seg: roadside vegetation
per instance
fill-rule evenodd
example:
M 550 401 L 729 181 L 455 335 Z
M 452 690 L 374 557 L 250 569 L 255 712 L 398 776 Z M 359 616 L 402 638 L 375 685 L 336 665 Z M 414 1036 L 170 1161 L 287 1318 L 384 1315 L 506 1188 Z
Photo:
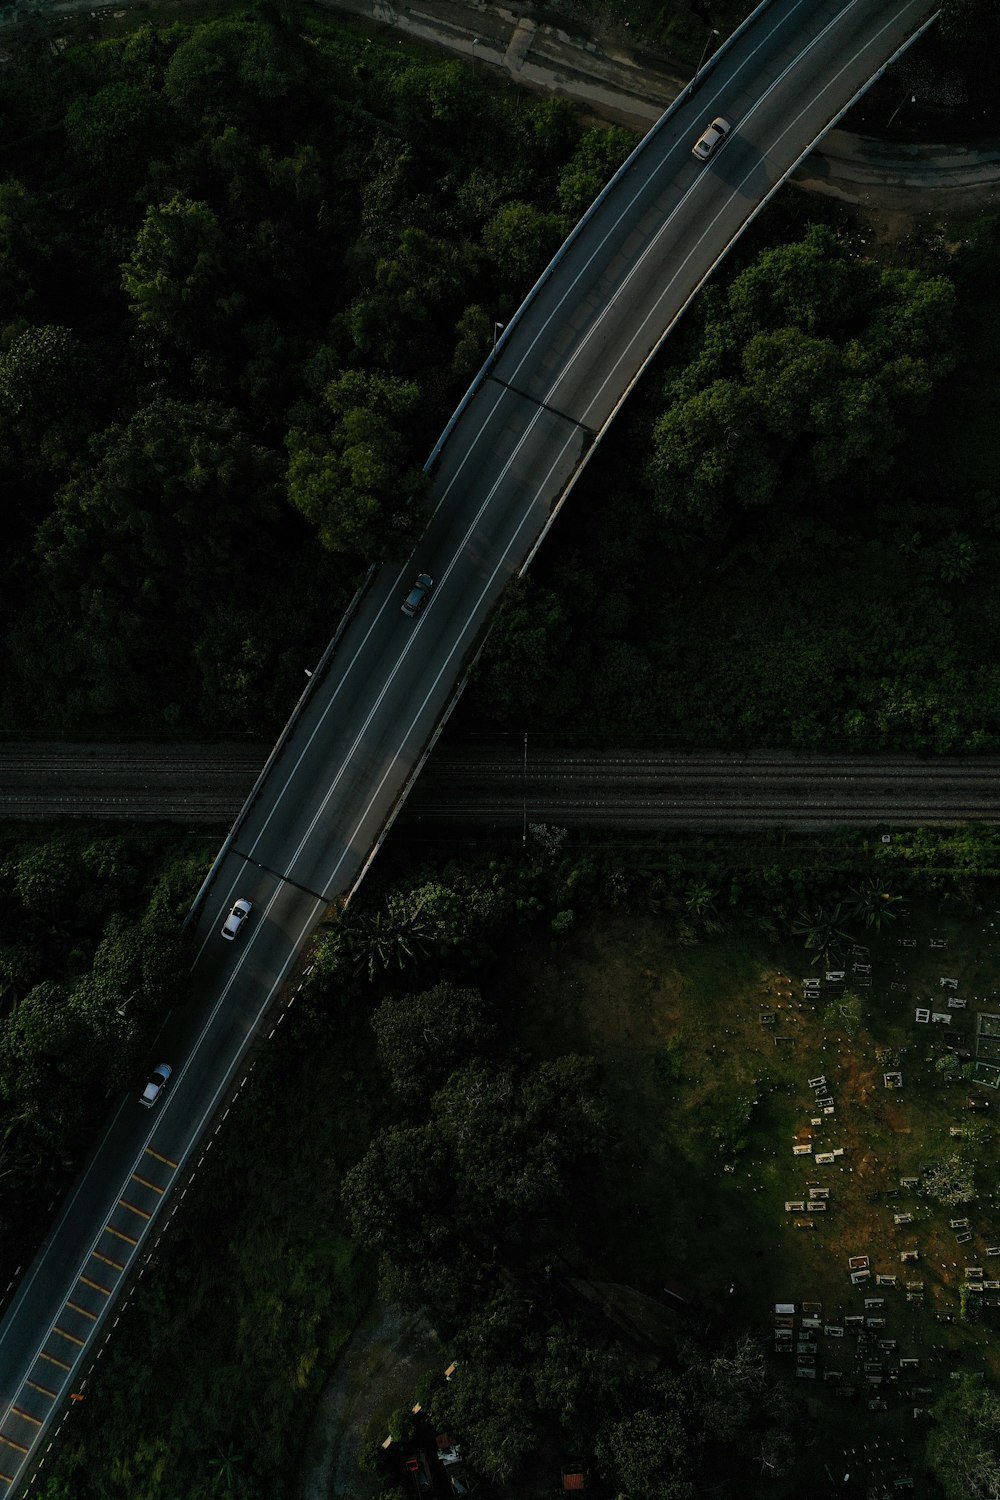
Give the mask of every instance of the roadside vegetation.
M 388 46 L 313 10 L 262 5 L 201 24 L 141 25 L 122 37 L 90 42 L 87 19 L 67 20 L 61 46 L 29 27 L 4 70 L 0 128 L 0 481 L 12 504 L 2 568 L 0 730 L 274 731 L 297 696 L 303 667 L 326 642 L 365 565 L 406 544 L 423 522 L 421 466 L 440 428 L 523 292 L 633 143 L 623 129 L 581 131 L 574 109 L 560 100 L 533 102 L 490 86 L 459 64 Z
M 282 720 L 367 562 L 405 545 L 422 522 L 422 464 L 431 441 L 527 286 L 633 142 L 622 129 L 581 131 L 574 111 L 559 100 L 529 101 L 452 63 L 388 45 L 315 11 L 260 7 L 196 24 L 141 25 L 118 38 L 88 41 L 86 20 L 68 21 L 62 51 L 29 32 L 6 68 L 0 122 L 0 481 L 16 499 L 3 565 L 0 729 L 270 733 Z M 996 238 L 992 219 L 925 237 L 899 264 L 879 265 L 845 217 L 810 228 L 799 205 L 768 215 L 719 285 L 701 298 L 581 484 L 530 580 L 513 586 L 465 712 L 493 724 L 591 738 L 654 735 L 685 743 L 958 751 L 997 748 L 993 589 L 1000 521 L 995 479 Z M 965 46 L 981 22 L 974 5 L 952 6 L 948 46 Z
M 186 841 L 162 832 L 125 833 L 94 827 L 31 830 L 9 826 L 0 834 L 0 901 L 4 938 L 0 951 L 0 1266 L 5 1282 L 30 1255 L 46 1223 L 49 1202 L 64 1191 L 89 1148 L 112 1095 L 139 1086 L 149 1045 L 167 1010 L 183 1001 L 189 959 L 181 925 L 202 877 L 208 852 L 203 837 Z
M 317 942 L 312 972 L 287 1022 L 260 1055 L 250 1082 L 168 1231 L 58 1448 L 47 1500 L 191 1500 L 295 1494 L 295 1456 L 324 1380 L 365 1304 L 374 1294 L 428 1313 L 457 1372 L 413 1391 L 436 1426 L 460 1436 L 468 1465 L 486 1483 L 513 1481 L 524 1496 L 549 1493 L 559 1462 L 570 1455 L 628 1500 L 672 1500 L 695 1493 L 801 1495 L 862 1416 L 821 1389 L 806 1393 L 771 1362 L 770 1303 L 816 1296 L 832 1311 L 849 1293 L 842 1261 L 861 1242 L 895 1254 L 887 1189 L 922 1157 L 957 1158 L 984 1226 L 996 1191 L 990 1119 L 959 1141 L 948 1138 L 970 1082 L 939 1067 L 940 1035 L 913 1037 L 912 994 L 935 982 L 942 962 L 927 934 L 947 938 L 947 968 L 979 995 L 992 963 L 991 914 L 1000 885 L 1000 845 L 996 833 L 915 836 L 658 840 L 627 848 L 576 845 L 533 829 L 527 849 L 462 858 L 392 845 L 358 902 Z M 897 1314 L 911 1348 L 927 1355 L 920 1382 L 947 1396 L 931 1457 L 944 1482 L 957 1471 L 965 1428 L 993 1409 L 992 1385 L 963 1402 L 936 1366 L 934 1310 L 954 1313 L 944 1339 L 962 1350 L 965 1371 L 995 1373 L 989 1319 L 963 1318 L 949 1272 L 939 1301 Z M 852 1174 L 838 1177 L 825 1236 L 791 1236 L 782 1207 L 797 1169 L 788 1142 L 812 1105 L 807 1076 L 829 1069 Z M 818 963 L 813 935 L 833 913 L 849 939 L 871 946 L 876 981 L 857 1003 L 795 1004 Z M 387 1423 L 405 1448 L 410 1419 L 376 1409 L 362 1458 L 391 1493 L 399 1471 L 381 1453 Z M 924 1260 L 937 1262 L 949 1218 L 929 1189 L 920 1215 Z M 903 1403 L 887 1427 L 917 1463 L 928 1429 L 903 1422 Z M 905 1086 L 887 1114 L 879 1074 L 905 1048 Z M 781 1049 L 759 1022 L 761 1008 L 776 1009 L 799 1044 Z M 664 1282 L 691 1303 L 685 1309 L 663 1294 Z M 820 1412 L 825 1437 L 805 1439 Z M 894 990 L 904 963 L 907 993 Z
M 1000 326 L 995 219 L 988 215 L 954 233 L 937 228 L 889 266 L 868 258 L 858 232 L 841 218 L 758 253 L 699 301 L 662 363 L 578 486 L 529 578 L 511 586 L 463 709 L 466 721 L 599 743 L 648 736 L 684 745 L 960 752 L 1000 749 L 1000 688 L 990 646 L 998 627 L 993 579 L 1000 561 L 1000 494 L 996 482 L 997 334 Z

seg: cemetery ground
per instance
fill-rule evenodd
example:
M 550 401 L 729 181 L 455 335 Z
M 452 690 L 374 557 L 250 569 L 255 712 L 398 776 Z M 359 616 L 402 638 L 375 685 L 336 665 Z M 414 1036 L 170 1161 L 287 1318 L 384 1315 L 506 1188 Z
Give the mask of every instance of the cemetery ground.
M 803 1494 L 803 1484 L 848 1493 L 912 1478 L 915 1494 L 939 1494 L 922 1458 L 931 1408 L 962 1374 L 1000 1375 L 993 1330 L 1000 1320 L 1000 1212 L 995 1161 L 1000 1090 L 956 1074 L 976 1068 L 977 1017 L 1000 1013 L 1000 914 L 964 919 L 915 905 L 881 933 L 864 933 L 836 968 L 815 964 L 803 948 L 719 935 L 680 949 L 661 918 L 608 915 L 556 944 L 515 957 L 503 979 L 514 1008 L 512 1024 L 532 1049 L 553 1055 L 573 1049 L 600 1059 L 624 1141 L 591 1219 L 589 1273 L 667 1300 L 665 1286 L 692 1300 L 676 1321 L 711 1319 L 723 1336 L 752 1331 L 769 1350 L 770 1375 L 808 1410 L 792 1472 L 764 1486 L 770 1494 Z M 944 1174 L 972 1177 L 971 1200 L 941 1204 L 931 1190 Z M 977 1072 L 992 1083 L 1000 1074 L 988 1065 Z M 979 1051 L 1000 1051 L 986 1036 Z

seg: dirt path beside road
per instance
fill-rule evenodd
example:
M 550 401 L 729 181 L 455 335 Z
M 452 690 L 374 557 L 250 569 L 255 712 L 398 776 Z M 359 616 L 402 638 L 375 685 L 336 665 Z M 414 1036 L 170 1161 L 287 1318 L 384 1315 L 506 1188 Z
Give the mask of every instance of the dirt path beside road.
M 482 0 L 422 0 L 394 5 L 387 0 L 316 0 L 321 6 L 394 30 L 415 40 L 465 57 L 473 67 L 508 76 L 515 84 L 537 93 L 570 98 L 598 118 L 625 125 L 640 133 L 647 131 L 687 83 L 689 76 L 654 49 L 630 46 L 624 26 L 595 37 L 571 22 L 543 21 L 528 6 L 486 6 Z M 1000 140 L 971 145 L 884 141 L 837 129 L 829 134 L 790 179 L 799 188 L 832 196 L 863 209 L 920 215 L 935 212 L 963 212 L 1000 202 Z
M 299 1500 L 368 1500 L 384 1488 L 378 1476 L 360 1470 L 358 1459 L 366 1443 L 385 1434 L 391 1413 L 413 1406 L 415 1389 L 423 1376 L 440 1368 L 442 1356 L 436 1335 L 422 1314 L 404 1314 L 398 1309 L 376 1303 L 371 1306 L 349 1340 L 320 1399 L 303 1451 L 298 1486 Z

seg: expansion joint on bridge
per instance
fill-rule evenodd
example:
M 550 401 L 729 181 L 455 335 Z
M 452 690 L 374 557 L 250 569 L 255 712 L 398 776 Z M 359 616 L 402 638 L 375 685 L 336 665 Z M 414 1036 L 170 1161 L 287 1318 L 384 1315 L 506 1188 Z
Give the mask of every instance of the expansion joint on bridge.
M 333 898 L 324 895 L 280 872 L 264 864 L 234 847 L 230 852 L 280 881 L 291 885 L 325 905 L 331 904 Z
M 596 430 L 565 412 L 561 411 L 536 397 L 502 380 L 493 373 L 488 378 L 523 399 L 549 412 L 558 418 L 584 431 L 592 438 L 596 438 L 597 434 Z

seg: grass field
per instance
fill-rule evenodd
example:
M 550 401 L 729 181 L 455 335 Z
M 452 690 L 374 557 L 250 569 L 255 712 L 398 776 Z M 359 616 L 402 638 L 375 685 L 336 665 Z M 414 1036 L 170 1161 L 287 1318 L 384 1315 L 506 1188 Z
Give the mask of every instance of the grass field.
M 913 1416 L 945 1392 L 954 1373 L 1000 1368 L 988 1325 L 1000 1312 L 984 1305 L 991 1291 L 965 1294 L 978 1318 L 963 1320 L 961 1288 L 968 1265 L 1000 1280 L 1000 1262 L 985 1253 L 1000 1237 L 994 1161 L 998 1095 L 963 1081 L 947 1081 L 935 1067 L 949 1042 L 975 1051 L 975 1015 L 1000 1009 L 994 954 L 1000 917 L 965 922 L 914 909 L 846 966 L 869 1013 L 854 1038 L 823 1019 L 845 986 L 827 983 L 800 948 L 776 950 L 727 936 L 679 951 L 655 918 L 609 916 L 545 953 L 516 959 L 504 981 L 514 1007 L 513 1024 L 538 1052 L 578 1050 L 600 1058 L 625 1138 L 624 1156 L 611 1178 L 612 1202 L 601 1202 L 589 1246 L 597 1273 L 657 1295 L 665 1283 L 692 1292 L 706 1315 L 735 1333 L 749 1327 L 773 1348 L 774 1302 L 821 1303 L 823 1326 L 845 1327 L 843 1337 L 813 1333 L 815 1378 L 796 1379 L 796 1354 L 774 1359 L 774 1375 L 811 1408 L 814 1443 L 800 1454 L 786 1494 L 850 1468 L 860 1484 L 911 1475 L 918 1493 L 938 1493 L 923 1471 L 924 1418 Z M 975 1164 L 976 1201 L 948 1209 L 899 1181 L 953 1154 Z M 809 1186 L 829 1189 L 826 1211 L 789 1214 L 785 1201 L 809 1200 Z M 824 1076 L 834 1113 L 822 1114 L 808 1080 Z M 852 1286 L 848 1260 L 867 1255 L 871 1279 Z M 884 1326 L 859 1333 L 843 1324 L 847 1316 L 885 1319 Z M 950 1024 L 916 1022 L 917 1006 L 953 1016 Z M 844 1399 L 823 1375 L 837 1370 L 856 1396 Z M 959 1243 L 951 1218 L 969 1218 L 970 1241 Z M 991 1111 L 971 1113 L 969 1097 L 990 1099 Z M 903 1087 L 886 1089 L 883 1074 L 899 1070 Z M 813 975 L 822 979 L 818 1000 L 802 984 Z M 842 1149 L 832 1164 L 818 1164 L 815 1155 Z M 966 1009 L 947 1010 L 947 996 L 967 1000 Z M 853 962 L 869 964 L 871 976 L 850 973 Z M 800 1218 L 812 1218 L 813 1232 L 793 1228 Z M 879 1274 L 896 1277 L 896 1286 L 876 1286 Z M 794 1143 L 812 1145 L 811 1154 L 794 1156 Z M 907 1282 L 920 1283 L 923 1292 L 908 1298 Z M 919 1259 L 904 1266 L 900 1255 L 913 1249 Z M 955 991 L 940 985 L 942 977 L 960 981 Z M 881 1298 L 885 1306 L 865 1309 L 865 1299 Z M 885 1410 L 869 1411 L 869 1400 L 885 1401 Z

